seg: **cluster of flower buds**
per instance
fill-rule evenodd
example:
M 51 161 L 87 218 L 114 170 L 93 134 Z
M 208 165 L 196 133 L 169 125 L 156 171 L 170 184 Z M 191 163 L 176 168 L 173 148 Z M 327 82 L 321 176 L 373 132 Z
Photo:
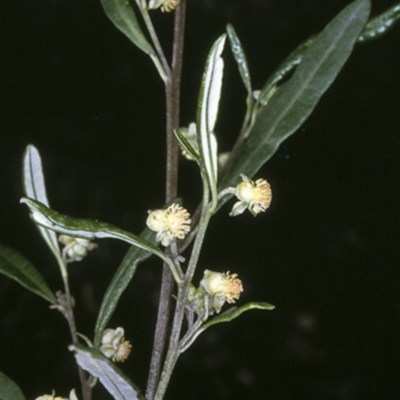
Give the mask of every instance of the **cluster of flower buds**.
M 73 237 L 65 235 L 59 235 L 59 242 L 65 246 L 62 251 L 63 258 L 69 263 L 71 262 L 80 261 L 88 254 L 88 252 L 96 248 L 97 248 L 97 244 L 93 243 L 86 239 Z
M 109 358 L 114 362 L 122 362 L 126 360 L 129 356 L 131 351 L 131 345 L 129 341 L 125 340 L 124 333 L 125 335 L 123 327 L 118 327 L 115 329 L 106 329 L 103 334 L 101 341 L 100 351 L 108 358 Z
M 221 273 L 208 270 L 205 270 L 203 277 L 198 288 L 196 289 L 192 286 L 189 292 L 189 300 L 191 307 L 199 316 L 210 315 L 220 312 L 225 302 L 233 304 L 239 299 L 243 289 L 242 282 L 237 276 L 237 274 L 230 274 L 230 272 Z

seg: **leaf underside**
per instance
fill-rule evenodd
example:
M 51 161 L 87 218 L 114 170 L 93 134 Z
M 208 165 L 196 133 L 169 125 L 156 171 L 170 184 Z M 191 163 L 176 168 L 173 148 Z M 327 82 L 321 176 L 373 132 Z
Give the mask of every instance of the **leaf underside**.
M 97 350 L 86 347 L 79 344 L 70 345 L 70 349 L 75 351 L 75 357 L 80 367 L 88 372 L 93 376 L 99 379 L 102 384 L 113 397 L 116 400 L 145 400 L 138 387 L 132 383 L 128 377 L 117 367 Z

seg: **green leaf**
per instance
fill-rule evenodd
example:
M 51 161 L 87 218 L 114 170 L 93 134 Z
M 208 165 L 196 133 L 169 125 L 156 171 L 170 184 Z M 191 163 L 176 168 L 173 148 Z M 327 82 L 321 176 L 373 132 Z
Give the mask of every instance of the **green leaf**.
M 41 159 L 40 155 L 36 147 L 32 145 L 28 145 L 25 150 L 23 157 L 23 184 L 25 195 L 38 201 L 49 207 L 49 203 L 47 197 L 43 171 Z M 37 225 L 40 233 L 43 238 L 56 258 L 59 259 L 61 255 L 57 239 L 57 235 L 52 231 Z
M 23 394 L 21 390 L 16 383 L 7 376 L 0 371 L 0 400 L 25 400 L 25 396 Z
M 263 103 L 263 101 L 268 95 L 271 90 L 286 76 L 299 65 L 306 51 L 311 44 L 315 40 L 316 36 L 313 36 L 308 39 L 302 43 L 285 59 L 273 73 L 264 85 L 260 92 L 257 102 Z
M 122 294 L 132 279 L 138 265 L 140 263 L 150 257 L 150 253 L 135 246 L 132 246 L 126 254 L 119 267 L 113 277 L 104 295 L 96 323 L 94 344 L 98 347 L 100 345 L 102 334 L 114 311 Z M 141 238 L 147 241 L 154 241 L 154 234 L 150 229 L 146 228 L 141 234 Z
M 217 324 L 230 322 L 234 319 L 238 318 L 242 314 L 250 310 L 256 309 L 265 310 L 272 310 L 276 307 L 266 302 L 251 302 L 239 307 L 233 307 L 229 309 L 221 314 L 215 317 L 210 321 L 202 325 L 194 334 L 190 339 L 186 341 L 180 349 L 181 354 L 188 349 L 192 343 L 196 340 L 199 335 L 212 326 Z
M 396 22 L 400 19 L 400 4 L 397 4 L 385 12 L 373 18 L 367 23 L 358 39 L 359 42 L 362 42 L 378 38 L 385 33 L 391 28 L 393 27 Z
M 26 204 L 30 209 L 31 213 L 31 217 L 35 222 L 44 227 L 66 235 L 83 238 L 91 240 L 108 238 L 121 240 L 153 254 L 159 257 L 169 266 L 174 277 L 177 283 L 180 283 L 183 274 L 177 268 L 173 262 L 168 256 L 152 243 L 137 236 L 131 233 L 106 223 L 85 219 L 68 217 L 50 209 L 41 203 L 29 198 L 22 198 L 20 202 Z
M 259 101 L 262 102 L 262 100 L 272 88 L 282 80 L 290 72 L 298 65 L 299 65 L 306 51 L 311 44 L 316 39 L 317 35 L 314 35 L 299 45 L 283 62 L 274 72 L 263 87 L 260 93 Z M 399 5 L 394 6 L 385 12 L 369 20 L 358 38 L 358 42 L 368 41 L 379 37 L 393 27 L 400 17 L 400 3 Z
M 250 74 L 248 66 L 247 59 L 245 54 L 241 43 L 232 25 L 228 24 L 226 28 L 232 52 L 238 66 L 238 69 L 244 85 L 249 95 L 252 95 L 252 88 Z
M 138 387 L 132 383 L 128 377 L 110 361 L 98 351 L 79 344 L 70 345 L 70 350 L 75 351 L 75 358 L 80 367 L 85 370 L 91 375 L 99 379 L 108 392 L 112 395 L 115 400 L 145 400 L 145 398 Z
M 154 50 L 153 48 L 144 35 L 136 17 L 135 12 L 128 0 L 100 0 L 100 1 L 105 12 L 108 17 L 120 31 L 126 35 L 139 49 L 148 54 L 154 54 Z
M 53 304 L 56 300 L 54 295 L 51 291 L 40 272 L 23 256 L 18 252 L 10 247 L 0 244 L 0 272 L 17 282 L 32 292 L 38 295 Z
M 302 61 L 289 81 L 281 85 L 269 101 L 268 105 L 261 110 L 256 121 L 251 130 L 247 139 L 239 150 L 221 184 L 221 189 L 238 182 L 240 172 L 252 177 L 276 151 L 281 143 L 296 131 L 309 116 L 322 96 L 336 77 L 351 53 L 357 39 L 367 20 L 370 8 L 370 0 L 357 0 L 344 9 L 316 38 L 310 46 L 304 56 Z
M 201 87 L 199 97 L 197 113 L 197 123 L 199 146 L 202 164 L 207 176 L 214 204 L 216 205 L 217 199 L 217 177 L 218 173 L 217 146 L 217 141 L 215 137 L 214 130 L 218 113 L 221 92 L 224 62 L 221 56 L 227 36 L 224 33 L 213 45 L 207 59 Z
M 135 11 L 131 6 L 129 0 L 100 0 L 103 8 L 106 14 L 116 27 L 118 29 L 130 39 L 137 47 L 150 56 L 158 71 L 162 79 L 166 81 L 167 77 L 166 72 L 163 66 L 153 48 L 144 35 L 136 17 Z

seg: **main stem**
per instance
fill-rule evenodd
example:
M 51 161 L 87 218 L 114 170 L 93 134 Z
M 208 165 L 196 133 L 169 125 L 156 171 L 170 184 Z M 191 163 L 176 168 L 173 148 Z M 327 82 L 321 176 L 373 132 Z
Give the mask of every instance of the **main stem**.
M 180 4 L 175 11 L 173 49 L 171 73 L 165 83 L 166 105 L 166 145 L 167 149 L 166 154 L 166 193 L 165 200 L 168 202 L 177 197 L 178 187 L 178 163 L 179 151 L 178 144 L 174 136 L 173 130 L 179 128 L 180 108 L 180 100 L 181 78 L 184 37 L 186 0 L 181 0 Z M 171 272 L 168 267 L 164 264 L 163 269 L 158 312 L 153 347 L 146 393 L 146 400 L 153 400 L 160 376 L 161 366 L 167 340 L 168 325 L 170 314 L 170 305 L 174 284 Z

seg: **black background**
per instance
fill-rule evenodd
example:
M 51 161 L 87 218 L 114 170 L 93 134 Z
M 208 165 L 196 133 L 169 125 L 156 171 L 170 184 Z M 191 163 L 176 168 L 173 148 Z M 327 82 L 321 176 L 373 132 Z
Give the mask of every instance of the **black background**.
M 399 244 L 400 93 L 400 27 L 396 27 L 381 39 L 357 46 L 351 58 L 307 122 L 279 150 L 256 177 L 266 177 L 272 185 L 274 197 L 270 210 L 254 219 L 249 213 L 236 218 L 228 218 L 229 204 L 213 219 L 201 259 L 201 268 L 239 273 L 245 288 L 240 304 L 253 300 L 268 301 L 276 305 L 274 312 L 251 311 L 232 323 L 211 328 L 180 358 L 166 399 L 270 399 L 397 399 L 400 390 L 399 375 L 400 248 Z M 4 0 L 1 4 L 1 46 L 0 161 L 1 170 L 0 241 L 21 251 L 42 273 L 54 291 L 62 288 L 56 264 L 28 217 L 28 210 L 17 202 L 22 195 L 20 162 L 26 144 L 34 143 L 42 155 L 51 206 L 62 213 L 106 221 L 138 234 L 143 229 L 148 209 L 162 206 L 164 197 L 164 88 L 150 60 L 113 27 L 96 0 Z M 194 119 L 199 83 L 207 51 L 229 21 L 234 25 L 246 51 L 255 88 L 259 88 L 283 58 L 302 41 L 322 29 L 348 2 L 336 0 L 188 0 L 187 28 L 182 97 L 182 126 Z M 15 380 L 29 399 L 54 389 L 63 396 L 79 385 L 72 355 L 67 349 L 70 339 L 65 321 L 56 311 L 50 311 L 46 303 L 4 276 L 0 276 L 0 369 Z M 133 346 L 132 355 L 121 368 L 141 387 L 145 387 L 154 325 L 161 268 L 158 261 L 152 258 L 140 267 L 109 326 L 123 326 Z M 104 241 L 85 261 L 69 266 L 72 290 L 77 302 L 76 314 L 79 331 L 91 337 L 102 295 L 128 246 L 114 241 Z M 243 117 L 245 94 L 232 55 L 225 51 L 226 65 L 218 134 L 221 151 L 230 149 Z M 180 194 L 189 210 L 194 211 L 201 192 L 196 166 L 182 159 Z M 156 12 L 152 14 L 165 49 L 170 49 L 172 16 Z M 373 16 L 395 4 L 393 0 L 373 0 Z M 95 388 L 95 400 L 110 398 L 101 388 Z

